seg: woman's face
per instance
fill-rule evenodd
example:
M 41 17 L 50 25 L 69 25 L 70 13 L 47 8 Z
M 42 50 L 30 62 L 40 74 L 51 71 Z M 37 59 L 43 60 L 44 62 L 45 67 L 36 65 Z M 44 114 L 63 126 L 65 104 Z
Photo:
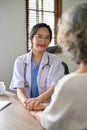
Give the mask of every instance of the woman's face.
M 36 33 L 32 39 L 32 41 L 31 41 L 33 45 L 33 50 L 36 50 L 40 52 L 44 52 L 45 50 L 48 46 L 50 42 L 50 34 L 47 28 L 46 27 L 42 27 L 38 29 Z

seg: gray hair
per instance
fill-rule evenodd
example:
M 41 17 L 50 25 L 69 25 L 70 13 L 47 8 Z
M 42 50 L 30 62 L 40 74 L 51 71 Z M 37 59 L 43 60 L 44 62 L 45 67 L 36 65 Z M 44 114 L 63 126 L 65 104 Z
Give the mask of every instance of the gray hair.
M 84 4 L 80 4 L 73 7 L 69 10 L 64 13 L 59 21 L 58 26 L 58 43 L 63 49 L 64 50 L 69 53 L 70 57 L 71 55 L 72 60 L 74 60 L 78 63 L 83 62 L 87 62 L 87 3 L 82 3 Z

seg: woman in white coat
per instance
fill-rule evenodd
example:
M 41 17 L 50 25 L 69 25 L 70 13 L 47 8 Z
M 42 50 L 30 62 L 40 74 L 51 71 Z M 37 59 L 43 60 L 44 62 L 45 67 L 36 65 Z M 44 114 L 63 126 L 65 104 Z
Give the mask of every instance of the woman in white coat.
M 29 110 L 40 110 L 45 108 L 45 105 L 44 105 L 40 103 L 44 101 L 48 103 L 50 102 L 50 98 L 53 92 L 54 88 L 60 78 L 61 79 L 64 75 L 64 69 L 62 65 L 61 61 L 58 57 L 58 56 L 51 54 L 45 51 L 49 44 L 50 44 L 52 37 L 52 33 L 51 29 L 48 24 L 43 23 L 39 23 L 34 26 L 33 27 L 30 34 L 30 38 L 32 45 L 32 50 L 28 53 L 18 57 L 15 62 L 14 66 L 13 75 L 10 87 L 10 89 L 17 89 L 17 95 L 22 104 Z
M 48 130 L 87 130 L 87 3 L 85 3 L 76 6 L 65 13 L 63 14 L 59 23 L 58 34 L 58 40 L 59 44 L 63 47 L 64 50 L 66 50 L 71 58 L 73 60 L 80 64 L 80 65 L 77 71 L 68 75 L 63 77 L 58 83 L 55 87 L 54 94 L 53 94 L 51 102 L 46 108 L 43 112 L 32 112 L 32 115 L 38 119 L 41 123 L 44 128 Z

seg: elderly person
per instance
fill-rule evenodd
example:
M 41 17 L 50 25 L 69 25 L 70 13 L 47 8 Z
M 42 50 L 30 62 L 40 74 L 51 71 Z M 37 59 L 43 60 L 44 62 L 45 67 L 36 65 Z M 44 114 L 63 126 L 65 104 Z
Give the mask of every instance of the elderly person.
M 59 81 L 55 88 L 54 94 L 53 94 L 51 103 L 46 108 L 43 112 L 31 112 L 31 114 L 39 120 L 44 128 L 48 130 L 87 130 L 87 3 L 83 3 L 72 8 L 68 11 L 63 14 L 61 18 L 59 23 L 58 34 L 58 40 L 59 44 L 63 47 L 63 50 L 66 50 L 71 57 L 72 60 L 76 61 L 80 65 L 77 71 L 67 75 Z

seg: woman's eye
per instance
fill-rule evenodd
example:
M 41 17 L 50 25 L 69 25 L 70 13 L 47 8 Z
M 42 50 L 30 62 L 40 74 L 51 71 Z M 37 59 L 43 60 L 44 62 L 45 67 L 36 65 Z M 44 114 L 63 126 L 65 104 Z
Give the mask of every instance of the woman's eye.
M 45 38 L 49 40 L 51 38 L 49 37 Z
M 42 37 L 38 35 L 38 38 L 41 39 Z

